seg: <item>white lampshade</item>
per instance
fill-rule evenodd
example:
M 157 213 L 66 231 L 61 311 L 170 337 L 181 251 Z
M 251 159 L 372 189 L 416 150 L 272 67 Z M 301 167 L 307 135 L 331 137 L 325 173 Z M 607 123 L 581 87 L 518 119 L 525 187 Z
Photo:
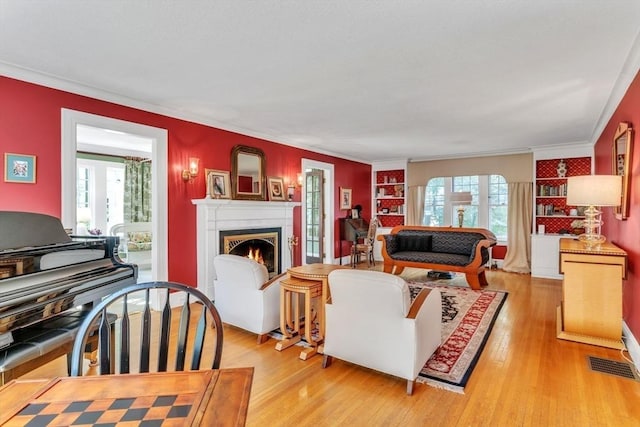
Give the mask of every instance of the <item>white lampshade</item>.
M 472 196 L 471 192 L 466 191 L 468 192 L 455 192 L 451 193 L 450 198 L 452 205 L 470 205 L 472 201 Z
M 586 175 L 582 176 L 569 177 L 567 181 L 567 193 L 566 204 L 576 206 L 618 206 L 621 202 L 622 183 L 621 176 L 615 175 Z

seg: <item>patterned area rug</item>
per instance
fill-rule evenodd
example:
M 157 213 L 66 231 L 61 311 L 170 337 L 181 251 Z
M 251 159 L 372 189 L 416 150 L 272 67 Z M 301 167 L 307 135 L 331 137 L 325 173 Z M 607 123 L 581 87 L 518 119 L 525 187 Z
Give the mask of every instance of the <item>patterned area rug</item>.
M 486 290 L 476 291 L 469 288 L 442 286 L 438 285 L 433 282 L 424 282 L 408 281 L 413 299 L 423 287 L 436 288 L 440 290 L 442 297 L 442 344 L 427 362 L 419 375 L 417 381 L 436 387 L 464 394 L 464 388 L 479 358 L 499 312 L 507 296 L 506 292 Z

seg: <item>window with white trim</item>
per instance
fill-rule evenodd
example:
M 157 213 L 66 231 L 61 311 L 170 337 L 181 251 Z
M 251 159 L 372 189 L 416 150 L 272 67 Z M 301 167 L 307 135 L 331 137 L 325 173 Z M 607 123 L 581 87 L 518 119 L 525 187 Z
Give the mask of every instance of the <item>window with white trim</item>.
M 500 241 L 507 241 L 508 188 L 507 183 L 502 175 L 477 175 L 474 176 L 440 177 L 432 178 L 428 183 L 425 190 L 425 204 L 422 225 L 435 226 L 458 226 L 458 209 L 463 207 L 464 211 L 463 227 L 477 227 L 486 228 L 492 231 Z M 470 205 L 462 206 L 454 206 L 449 199 L 452 192 L 470 191 L 472 195 L 472 201 Z

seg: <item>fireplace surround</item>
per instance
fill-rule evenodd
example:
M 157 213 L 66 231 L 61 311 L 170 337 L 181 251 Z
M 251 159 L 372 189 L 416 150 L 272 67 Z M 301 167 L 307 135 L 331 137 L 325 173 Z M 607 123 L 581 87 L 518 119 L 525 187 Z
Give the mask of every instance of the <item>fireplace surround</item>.
M 250 234 L 250 230 L 267 229 L 280 229 L 280 243 L 276 253 L 280 266 L 279 271 L 284 273 L 291 265 L 291 260 L 285 243 L 289 237 L 293 237 L 293 208 L 301 206 L 300 202 L 282 202 L 218 199 L 204 198 L 191 201 L 196 206 L 197 264 L 197 287 L 211 299 L 215 299 L 213 283 L 215 279 L 215 269 L 213 263 L 213 258 L 220 253 L 224 238 L 219 234 L 231 231 L 238 233 L 245 229 L 245 234 Z

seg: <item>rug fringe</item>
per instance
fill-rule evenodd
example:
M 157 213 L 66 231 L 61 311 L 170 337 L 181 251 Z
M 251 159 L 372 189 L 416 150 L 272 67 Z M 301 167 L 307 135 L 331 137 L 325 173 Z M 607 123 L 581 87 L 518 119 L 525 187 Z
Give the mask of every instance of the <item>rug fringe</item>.
M 460 394 L 464 394 L 464 388 L 459 386 L 454 385 L 432 380 L 430 379 L 418 377 L 416 380 L 417 382 L 425 384 L 434 388 L 454 392 Z

